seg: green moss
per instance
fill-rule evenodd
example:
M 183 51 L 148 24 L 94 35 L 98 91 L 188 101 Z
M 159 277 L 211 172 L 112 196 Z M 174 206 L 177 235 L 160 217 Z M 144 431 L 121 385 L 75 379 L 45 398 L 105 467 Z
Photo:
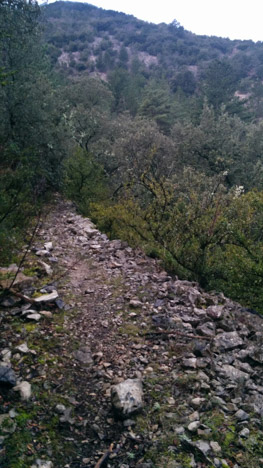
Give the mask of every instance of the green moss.
M 166 434 L 165 436 L 161 438 L 156 441 L 156 445 L 146 452 L 144 459 L 151 460 L 155 468 L 168 467 L 171 462 L 176 460 L 175 453 L 173 449 L 174 447 L 174 434 L 169 434 L 171 435 Z
M 37 298 L 42 296 L 44 294 L 38 291 L 35 291 L 33 295 L 32 294 L 32 298 Z
M 176 461 L 182 464 L 183 468 L 191 468 L 192 466 L 192 460 L 189 454 L 183 453 L 184 452 L 180 453 L 176 456 Z
M 44 365 L 46 362 L 46 358 L 44 356 L 40 356 L 39 358 L 38 356 L 38 363 Z
M 192 390 L 194 383 L 199 381 L 199 379 L 197 375 L 197 373 L 193 372 L 191 373 L 186 373 L 177 375 L 177 377 L 175 381 L 176 386 L 177 386 L 180 388 L 184 389 L 185 392 L 187 388 L 188 389 Z
M 211 430 L 213 436 L 218 434 L 219 429 L 223 427 L 226 422 L 225 416 L 224 413 L 218 410 L 215 410 L 209 414 L 207 414 L 202 422 L 208 426 Z
M 236 437 L 235 433 L 231 430 L 227 432 L 226 431 L 223 443 L 224 448 L 229 448 L 229 447 L 234 441 Z
M 28 449 L 28 445 L 33 442 L 33 438 L 31 433 L 29 429 L 24 425 L 22 426 L 20 420 L 20 429 L 15 432 L 12 437 L 8 438 L 5 445 L 6 455 L 6 466 L 9 468 L 27 468 L 32 464 L 28 461 L 33 457 L 27 457 Z M 27 419 L 24 420 L 27 421 Z
M 2 435 L 6 435 L 10 432 L 11 433 L 13 432 L 15 428 L 14 421 L 7 415 L 6 415 L 2 418 L 0 428 L 0 434 Z
M 37 274 L 37 267 L 27 267 L 29 268 L 24 268 L 23 272 L 24 274 L 25 275 L 31 277 L 36 276 Z
M 136 337 L 139 335 L 140 329 L 138 325 L 129 323 L 127 323 L 125 324 L 119 328 L 119 330 L 120 334 L 129 336 L 130 337 Z
M 0 272 L 0 281 L 5 280 L 11 279 L 14 278 L 15 274 L 12 272 L 8 272 L 6 273 Z
M 35 331 L 38 327 L 38 325 L 37 324 L 29 323 L 28 324 L 24 324 L 24 326 L 25 330 L 29 333 Z

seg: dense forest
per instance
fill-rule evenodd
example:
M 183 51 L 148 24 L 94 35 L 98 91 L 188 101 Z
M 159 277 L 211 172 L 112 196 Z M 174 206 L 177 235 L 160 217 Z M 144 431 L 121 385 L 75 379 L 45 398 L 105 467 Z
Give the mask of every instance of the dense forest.
M 75 202 L 80 212 L 92 218 L 102 230 L 113 238 L 121 238 L 141 247 L 150 255 L 161 258 L 169 270 L 181 278 L 196 280 L 206 289 L 220 291 L 245 305 L 262 311 L 263 275 L 263 43 L 193 35 L 177 23 L 153 25 L 124 14 L 100 9 L 87 4 L 58 2 L 40 7 L 34 1 L 14 0 L 0 0 L 0 226 L 1 264 L 12 261 L 30 234 L 43 205 L 57 190 Z

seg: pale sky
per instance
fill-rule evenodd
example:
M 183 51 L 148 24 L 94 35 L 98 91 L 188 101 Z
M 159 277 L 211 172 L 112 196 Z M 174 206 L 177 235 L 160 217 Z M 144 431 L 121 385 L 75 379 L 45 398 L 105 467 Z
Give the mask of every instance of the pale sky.
M 263 41 L 263 0 L 155 0 L 90 0 L 87 2 L 81 1 L 87 3 L 98 6 L 107 10 L 114 10 L 130 14 L 138 18 L 149 22 L 158 23 L 164 22 L 169 24 L 175 19 L 186 29 L 198 34 L 211 35 L 223 37 L 228 37 L 231 39 L 251 39 L 254 41 Z M 46 3 L 51 3 L 55 0 L 50 0 Z

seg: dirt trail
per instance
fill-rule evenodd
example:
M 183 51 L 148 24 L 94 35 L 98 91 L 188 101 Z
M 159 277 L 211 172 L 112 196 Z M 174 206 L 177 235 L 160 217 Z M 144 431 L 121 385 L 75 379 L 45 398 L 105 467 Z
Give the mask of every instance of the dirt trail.
M 146 257 L 140 249 L 133 250 L 125 243 L 118 240 L 111 241 L 96 229 L 89 220 L 77 215 L 71 203 L 58 199 L 43 222 L 27 263 L 34 267 L 40 257 L 53 269 L 52 277 L 42 276 L 24 293 L 37 295 L 57 289 L 60 301 L 46 304 L 47 313 L 36 323 L 28 320 L 23 302 L 6 307 L 1 313 L 4 333 L 1 340 L 5 353 L 17 375 L 32 385 L 32 397 L 25 403 L 13 389 L 0 394 L 1 412 L 7 415 L 15 408 L 16 427 L 13 434 L 0 442 L 4 443 L 2 468 L 29 468 L 38 457 L 37 467 L 42 466 L 40 460 L 52 461 L 53 465 L 44 464 L 42 468 L 93 468 L 97 467 L 128 468 L 200 468 L 213 466 L 241 468 L 257 468 L 263 448 L 262 438 L 263 394 L 262 319 L 247 312 L 221 294 L 206 294 L 197 284 L 172 278 L 161 267 L 159 261 Z M 120 421 L 114 414 L 111 401 L 111 386 L 127 379 L 142 379 L 144 394 L 144 410 L 129 420 Z M 110 446 L 114 449 L 103 465 L 99 462 Z M 17 346 L 26 343 L 30 351 L 17 352 Z M 52 242 L 53 248 L 48 252 L 43 248 L 46 242 Z M 45 313 L 41 305 L 36 312 Z
M 68 393 L 71 382 L 75 403 L 74 413 L 85 422 L 85 444 L 77 448 L 75 457 L 79 460 L 71 461 L 70 466 L 94 466 L 98 458 L 107 450 L 112 442 L 117 449 L 116 456 L 112 455 L 112 466 L 122 466 L 121 459 L 127 460 L 127 452 L 131 454 L 130 466 L 134 466 L 143 455 L 146 446 L 138 444 L 140 437 L 130 436 L 128 426 L 124 427 L 122 421 L 115 421 L 111 406 L 110 395 L 111 385 L 118 383 L 127 378 L 141 378 L 150 361 L 151 348 L 140 334 L 147 328 L 158 291 L 157 284 L 170 278 L 161 269 L 157 261 L 146 257 L 141 250 L 133 250 L 121 241 L 110 241 L 106 236 L 95 230 L 89 236 L 89 227 L 91 223 L 87 220 L 83 225 L 83 218 L 75 214 L 71 204 L 60 201 L 47 218 L 38 236 L 40 248 L 44 242 L 52 241 L 53 247 L 52 255 L 58 260 L 54 275 L 61 276 L 61 270 L 67 272 L 56 284 L 61 297 L 70 308 L 64 317 L 64 327 L 68 333 L 61 338 L 61 355 L 67 356 L 68 360 L 60 389 L 61 393 Z M 84 349 L 87 357 L 91 356 L 92 363 L 87 365 L 76 357 L 76 351 Z M 153 351 L 153 359 L 157 358 Z

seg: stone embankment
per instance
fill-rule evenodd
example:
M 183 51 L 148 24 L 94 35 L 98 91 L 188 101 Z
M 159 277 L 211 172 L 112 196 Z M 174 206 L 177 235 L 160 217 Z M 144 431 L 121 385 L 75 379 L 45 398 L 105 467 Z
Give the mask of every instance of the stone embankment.
M 206 294 L 197 284 L 173 278 L 163 271 L 158 261 L 118 240 L 111 241 L 88 220 L 76 214 L 71 204 L 59 200 L 43 221 L 21 271 L 13 282 L 17 269 L 16 265 L 0 270 L 0 282 L 4 291 L 12 283 L 12 292 L 1 297 L 0 426 L 1 467 L 82 468 L 86 467 L 153 468 L 205 467 L 236 468 L 263 467 L 263 319 L 219 294 Z

